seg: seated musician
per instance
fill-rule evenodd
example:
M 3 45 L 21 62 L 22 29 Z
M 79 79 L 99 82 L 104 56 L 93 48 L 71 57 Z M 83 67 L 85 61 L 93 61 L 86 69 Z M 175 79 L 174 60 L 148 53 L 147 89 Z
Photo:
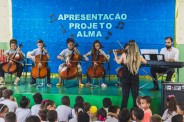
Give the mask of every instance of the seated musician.
M 105 53 L 101 48 L 102 48 L 102 46 L 100 42 L 101 41 L 95 40 L 92 47 L 92 50 L 88 52 L 88 53 L 84 55 L 85 60 L 88 61 L 89 61 L 88 57 L 89 55 L 93 56 L 97 54 L 99 51 L 99 55 L 103 55 L 106 60 L 108 61 L 110 58 L 110 56 Z M 104 73 L 102 77 L 101 83 L 101 87 L 106 87 L 108 86 L 104 83 L 105 81 L 106 71 L 103 67 L 104 72 L 103 70 Z M 88 72 L 87 74 L 87 81 L 86 86 L 90 86 L 91 84 L 91 79 L 88 75 Z M 94 63 L 93 61 L 94 65 L 98 66 L 98 63 L 94 61 Z M 105 62 L 101 62 L 102 64 Z M 98 59 L 97 60 L 98 62 Z
M 72 38 L 68 38 L 66 41 L 66 43 L 68 47 L 68 48 L 65 49 L 56 57 L 60 60 L 62 60 L 66 62 L 61 64 L 60 65 L 58 70 L 59 74 L 64 66 L 66 65 L 64 64 L 69 65 L 70 65 L 70 60 L 69 58 L 72 54 L 72 52 L 75 54 L 79 55 L 80 57 L 81 55 L 79 51 L 74 45 L 74 40 Z M 82 87 L 85 85 L 82 83 L 82 68 L 80 64 L 81 63 L 77 63 L 77 73 L 78 71 L 77 77 L 79 81 L 79 86 Z M 55 85 L 60 86 L 61 86 L 63 82 L 64 78 L 60 76 L 60 73 L 59 75 L 59 82 Z
M 22 73 L 24 66 L 23 67 L 24 54 L 18 46 L 17 48 L 17 40 L 15 39 L 11 39 L 10 42 L 10 49 L 6 51 L 5 50 L 4 56 L 8 58 L 9 60 L 9 62 L 10 64 L 15 63 L 17 67 L 15 71 L 16 73 L 17 71 L 17 75 L 15 80 L 14 85 L 18 85 L 18 83 L 22 74 Z M 3 70 L 3 66 L 7 64 L 7 62 L 0 64 L 0 84 L 5 84 L 4 79 L 4 73 L 5 71 Z M 14 55 L 15 56 L 14 58 L 10 56 Z M 9 58 L 13 58 L 12 60 Z M 11 73 L 10 71 L 9 73 Z
M 165 48 L 162 48 L 160 52 L 160 54 L 164 54 L 165 60 L 167 62 L 171 62 L 178 61 L 179 55 L 179 50 L 176 48 L 172 46 L 173 42 L 173 41 L 172 37 L 166 37 L 165 40 Z M 163 73 L 167 72 L 166 82 L 167 81 L 171 81 L 171 79 L 175 71 L 174 68 L 159 68 L 151 67 L 150 70 L 152 77 L 156 80 L 153 80 L 154 87 L 148 90 L 150 91 L 154 91 L 159 90 L 159 86 L 157 81 L 157 77 L 156 73 Z
M 29 55 L 28 53 L 28 57 L 31 57 L 34 62 L 36 63 L 38 62 L 35 62 L 35 57 L 42 54 L 42 55 L 46 55 L 48 60 L 50 59 L 50 57 L 47 50 L 44 48 L 44 44 L 43 40 L 39 39 L 37 42 L 37 44 L 38 48 L 33 50 Z M 46 75 L 47 79 L 47 86 L 50 87 L 51 87 L 50 76 L 50 67 L 49 67 L 47 62 L 46 61 L 47 73 L 47 77 Z M 36 78 L 35 78 L 32 76 L 31 80 L 30 85 L 36 85 Z M 39 62 L 38 64 L 38 68 L 39 66 L 41 69 L 42 65 L 42 62 Z

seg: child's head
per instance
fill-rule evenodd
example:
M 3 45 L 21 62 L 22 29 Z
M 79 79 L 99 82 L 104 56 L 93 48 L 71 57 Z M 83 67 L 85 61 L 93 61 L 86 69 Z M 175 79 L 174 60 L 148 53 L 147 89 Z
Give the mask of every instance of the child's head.
M 42 95 L 39 93 L 35 93 L 33 96 L 33 97 L 35 104 L 41 104 L 42 100 Z
M 39 48 L 43 48 L 44 47 L 44 43 L 43 40 L 39 39 L 37 42 L 38 49 Z
M 63 96 L 61 102 L 62 102 L 62 106 L 63 105 L 69 106 L 70 104 L 70 100 L 68 96 Z
M 16 114 L 13 112 L 8 112 L 5 116 L 5 122 L 17 122 Z
M 76 103 L 74 106 L 75 113 L 77 116 L 79 112 L 82 111 L 83 111 L 84 105 L 82 102 L 78 102 L 80 103 Z
M 90 117 L 95 117 L 97 113 L 97 107 L 95 106 L 91 106 L 89 110 L 90 115 L 92 116 Z
M 39 117 L 35 115 L 33 115 L 29 116 L 26 120 L 26 122 L 41 122 L 40 118 Z
M 56 109 L 56 105 L 55 105 L 54 101 L 50 100 L 43 100 L 41 104 L 40 109 L 42 109 L 55 110 Z
M 137 96 L 136 101 L 137 108 L 138 106 L 140 109 L 141 105 L 141 100 L 142 96 Z
M 177 110 L 176 105 L 177 107 L 177 102 L 175 96 L 173 95 L 168 95 L 167 100 L 167 102 L 168 112 L 172 112 Z
M 26 96 L 22 96 L 21 100 L 20 101 L 20 107 L 23 108 L 29 108 L 30 102 L 29 98 L 26 98 Z
M 5 89 L 4 91 L 3 89 L 3 97 L 6 99 L 12 99 L 13 91 L 9 89 Z
M 109 98 L 104 98 L 103 101 L 103 107 L 105 108 L 109 108 L 112 104 L 111 99 Z
M 160 115 L 156 114 L 155 114 L 151 116 L 150 121 L 151 122 L 162 122 L 162 119 Z
M 104 108 L 100 108 L 97 112 L 97 116 L 96 114 L 97 118 L 97 120 L 101 121 L 105 121 L 107 116 L 107 113 L 105 109 Z
M 49 110 L 47 113 L 47 120 L 50 122 L 56 122 L 58 117 L 57 116 L 57 112 L 54 110 Z
M 46 109 L 42 109 L 44 110 L 39 110 L 38 114 L 41 120 L 43 121 L 47 121 L 47 112 L 50 110 Z
M 1 87 L 0 90 L 0 98 L 3 97 L 3 90 L 8 89 L 5 87 Z
M 3 118 L 5 117 L 6 113 L 8 113 L 9 109 L 8 109 L 7 105 L 3 104 L 0 104 L 0 117 Z
M 130 122 L 131 116 L 131 114 L 129 110 L 125 108 L 121 109 L 119 114 L 118 117 L 119 122 Z
M 90 109 L 91 105 L 87 102 L 84 102 L 84 112 L 88 113 Z
M 82 102 L 83 104 L 84 100 L 82 96 L 77 96 L 75 100 L 75 103 Z
M 90 122 L 90 119 L 88 114 L 82 111 L 81 110 L 78 114 L 77 121 L 80 122 Z
M 172 122 L 183 122 L 183 116 L 180 114 L 176 115 L 172 117 Z
M 133 108 L 132 112 L 132 116 L 133 120 L 137 121 L 138 119 L 139 121 L 143 119 L 144 115 L 144 111 L 140 108 Z
M 150 107 L 151 101 L 151 97 L 147 96 L 143 96 L 141 99 L 141 109 L 146 109 Z
M 119 115 L 119 112 L 120 110 L 118 106 L 111 106 L 108 108 L 108 112 L 115 113 L 113 114 Z
M 184 103 L 179 103 L 177 106 L 177 114 L 179 114 L 184 115 Z

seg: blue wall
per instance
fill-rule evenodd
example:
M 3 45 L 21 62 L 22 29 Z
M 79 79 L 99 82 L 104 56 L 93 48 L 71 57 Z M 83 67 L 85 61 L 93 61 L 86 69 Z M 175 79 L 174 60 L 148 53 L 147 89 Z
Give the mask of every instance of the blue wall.
M 151 49 L 155 48 L 160 50 L 164 45 L 164 38 L 167 36 L 174 36 L 175 5 L 175 0 L 87 0 L 46 0 L 12 0 L 13 22 L 13 37 L 19 40 L 19 42 L 22 42 L 24 47 L 22 49 L 25 53 L 36 48 L 36 41 L 40 39 L 44 40 L 46 44 L 51 57 L 52 63 L 50 63 L 52 73 L 53 72 L 57 72 L 58 67 L 61 62 L 56 57 L 66 46 L 65 40 L 69 37 L 74 38 L 79 44 L 79 49 L 82 54 L 87 53 L 91 48 L 91 46 L 94 40 L 99 39 L 102 43 L 106 52 L 109 50 L 114 49 L 121 48 L 116 40 L 120 41 L 123 46 L 128 40 L 132 39 L 136 40 L 140 48 L 144 48 Z M 74 20 L 62 20 L 60 15 L 64 15 L 65 14 L 108 14 L 106 15 L 113 14 L 127 15 L 123 19 L 117 20 Z M 101 22 L 105 24 L 110 23 L 111 27 L 109 28 L 97 26 L 99 27 L 95 28 L 89 29 L 84 29 L 70 28 L 69 24 L 73 24 L 77 23 L 82 24 L 97 23 L 98 26 Z M 82 37 L 78 35 L 79 32 L 83 33 L 89 31 L 100 32 L 102 36 L 88 37 Z M 110 66 L 112 75 L 116 73 L 114 69 L 118 66 L 113 60 L 113 55 L 111 54 Z M 87 68 L 92 64 L 89 63 L 82 63 L 83 73 L 85 73 Z M 119 22 L 123 23 L 124 26 L 121 28 L 116 28 Z

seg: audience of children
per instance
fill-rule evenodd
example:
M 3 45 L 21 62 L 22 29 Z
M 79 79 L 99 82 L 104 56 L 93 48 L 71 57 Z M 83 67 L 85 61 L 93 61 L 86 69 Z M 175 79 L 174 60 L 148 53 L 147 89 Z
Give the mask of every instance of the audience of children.
M 97 106 L 91 106 L 89 102 L 84 102 L 83 96 L 77 96 L 75 100 L 75 104 L 73 110 L 74 110 L 72 115 L 72 109 L 70 106 L 70 100 L 68 96 L 63 96 L 61 100 L 61 104 L 56 108 L 55 102 L 51 100 L 43 100 L 41 93 L 34 93 L 33 98 L 35 103 L 30 110 L 30 99 L 24 96 L 20 100 L 20 105 L 19 109 L 15 98 L 13 98 L 13 91 L 8 89 L 4 87 L 5 88 L 0 88 L 0 95 L 1 99 L 0 104 L 0 122 L 163 122 L 183 122 L 184 110 L 184 103 L 179 103 L 178 105 L 174 95 L 169 95 L 167 98 L 167 108 L 164 113 L 162 117 L 157 114 L 152 115 L 152 112 L 150 108 L 151 102 L 151 98 L 148 96 L 138 96 L 136 102 L 138 107 L 133 108 L 131 112 L 126 108 L 121 109 L 117 106 L 112 105 L 111 99 L 107 98 L 103 98 L 103 108 L 97 109 Z

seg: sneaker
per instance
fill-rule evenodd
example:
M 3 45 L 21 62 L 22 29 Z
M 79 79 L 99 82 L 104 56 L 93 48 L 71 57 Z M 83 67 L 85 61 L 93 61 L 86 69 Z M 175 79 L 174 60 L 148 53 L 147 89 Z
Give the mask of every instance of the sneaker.
M 20 78 L 18 76 L 15 80 L 14 85 L 16 85 L 17 86 L 20 80 Z
M 106 88 L 108 86 L 104 83 L 102 83 L 101 86 L 102 88 Z
M 18 86 L 18 83 L 14 82 L 14 85 L 17 86 Z
M 159 89 L 159 87 L 154 87 L 148 90 L 149 91 L 158 91 Z
M 80 83 L 79 84 L 80 87 L 84 87 L 84 84 Z
M 51 87 L 52 85 L 51 84 L 47 84 L 47 87 Z
M 62 84 L 63 83 L 59 82 L 55 85 L 57 86 L 61 86 Z
M 0 85 L 5 85 L 4 78 L 2 77 L 0 77 Z
M 88 86 L 91 86 L 91 84 L 89 82 L 84 85 Z

